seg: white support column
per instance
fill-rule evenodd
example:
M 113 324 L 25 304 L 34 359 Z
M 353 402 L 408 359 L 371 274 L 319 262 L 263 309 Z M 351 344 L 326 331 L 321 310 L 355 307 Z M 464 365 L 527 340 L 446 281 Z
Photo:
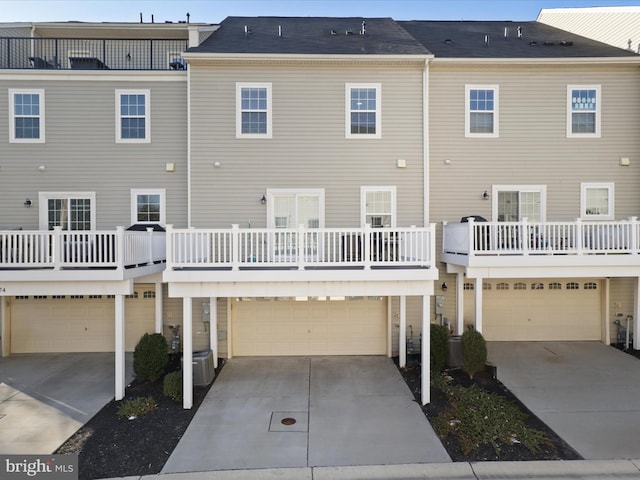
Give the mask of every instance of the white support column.
M 124 295 L 116 293 L 115 298 L 115 400 L 122 400 L 125 395 L 125 316 Z
M 155 333 L 163 334 L 163 285 L 160 281 L 155 284 Z
M 455 287 L 456 291 L 456 330 L 455 335 L 461 335 L 464 331 L 464 277 L 463 273 L 456 273 L 456 283 Z
M 191 409 L 193 404 L 193 369 L 192 360 L 193 354 L 192 347 L 192 298 L 186 296 L 183 300 L 183 386 L 183 409 Z
M 9 331 L 6 313 L 6 296 L 0 296 L 0 338 L 1 336 L 0 351 L 1 355 L 0 356 L 5 357 L 9 355 L 9 340 L 8 342 Z
M 633 350 L 640 350 L 640 277 L 636 277 L 636 286 L 634 302 L 633 327 Z
M 423 406 L 430 402 L 430 297 L 426 295 L 422 297 L 422 314 L 421 357 L 421 400 Z
M 393 331 L 392 326 L 393 328 L 393 322 L 392 301 L 392 297 L 388 296 L 387 299 L 387 356 L 391 359 L 393 352 L 393 347 L 392 343 Z
M 399 366 L 403 369 L 406 365 L 406 296 L 402 295 L 399 298 L 399 362 Z
M 483 278 L 478 276 L 475 280 L 475 291 L 474 289 L 475 297 L 475 328 L 478 332 L 482 333 L 483 325 L 483 318 L 482 314 L 483 306 Z M 460 332 L 461 335 L 464 332 Z
M 218 328 L 217 315 L 217 297 L 209 297 L 210 311 L 210 321 L 209 326 L 210 332 L 210 346 L 213 356 L 214 368 L 218 368 L 218 336 L 217 332 Z
M 611 327 L 610 329 L 611 324 L 609 310 L 609 305 L 611 304 L 610 295 L 610 279 L 606 277 L 603 281 L 603 299 L 602 297 L 603 306 L 601 314 L 602 314 L 604 324 L 602 330 L 602 340 L 605 345 L 610 345 Z

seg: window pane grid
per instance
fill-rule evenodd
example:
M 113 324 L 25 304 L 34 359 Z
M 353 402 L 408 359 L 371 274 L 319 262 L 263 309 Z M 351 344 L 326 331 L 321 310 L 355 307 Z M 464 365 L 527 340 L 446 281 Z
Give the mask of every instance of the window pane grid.
M 146 105 L 147 101 L 147 95 L 143 93 L 121 93 L 119 96 L 120 132 L 120 138 L 124 140 L 145 140 L 147 136 L 147 116 L 148 110 Z
M 571 106 L 570 104 L 571 114 L 571 133 L 576 134 L 595 134 L 597 130 L 598 94 L 597 89 L 581 88 L 571 89 L 570 96 Z
M 13 95 L 14 109 L 15 139 L 40 139 L 40 95 L 36 93 L 17 93 Z
M 495 91 L 492 89 L 471 89 L 469 92 L 469 133 L 474 134 L 494 134 L 495 101 Z
M 350 134 L 376 135 L 377 131 L 377 88 L 350 88 Z
M 160 222 L 160 195 L 154 194 L 137 195 L 137 222 Z
M 246 87 L 241 89 L 240 95 L 241 101 L 241 134 L 268 134 L 268 89 L 264 87 Z

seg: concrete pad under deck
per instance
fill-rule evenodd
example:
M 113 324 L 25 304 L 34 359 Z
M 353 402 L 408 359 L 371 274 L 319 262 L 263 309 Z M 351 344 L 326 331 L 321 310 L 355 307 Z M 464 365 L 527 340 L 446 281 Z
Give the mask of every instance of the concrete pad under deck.
M 0 359 L 0 452 L 4 454 L 49 454 L 54 451 L 114 397 L 114 353 L 67 353 L 61 354 L 36 354 L 14 355 Z
M 162 473 L 189 472 L 265 468 L 295 468 L 321 466 L 447 462 L 451 461 L 390 358 L 373 357 L 272 357 L 231 359 L 225 366 L 184 435 L 163 469 Z M 308 417 L 308 430 L 270 431 L 272 416 L 280 412 L 299 412 L 304 421 Z
M 586 459 L 602 460 L 640 458 L 640 443 L 637 436 L 640 431 L 640 360 L 599 342 L 488 342 L 489 361 L 497 365 L 498 378 L 533 412 Z

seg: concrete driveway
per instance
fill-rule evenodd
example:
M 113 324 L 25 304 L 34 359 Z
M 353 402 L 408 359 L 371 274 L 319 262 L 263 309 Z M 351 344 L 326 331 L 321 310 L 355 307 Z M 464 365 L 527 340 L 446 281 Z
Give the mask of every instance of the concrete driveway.
M 68 354 L 42 354 L 14 355 L 0 359 L 0 454 L 49 454 L 53 452 L 114 397 L 115 358 L 113 353 L 72 353 Z M 131 360 L 126 364 L 131 367 Z
M 488 342 L 489 361 L 497 365 L 498 378 L 533 412 L 586 459 L 640 459 L 640 442 L 638 436 L 640 429 L 640 360 L 611 347 L 598 342 Z
M 234 358 L 226 364 L 161 473 L 262 468 L 281 468 L 352 465 L 450 462 L 450 459 L 390 358 L 372 357 L 284 357 Z M 282 423 L 287 418 L 296 420 L 291 426 Z

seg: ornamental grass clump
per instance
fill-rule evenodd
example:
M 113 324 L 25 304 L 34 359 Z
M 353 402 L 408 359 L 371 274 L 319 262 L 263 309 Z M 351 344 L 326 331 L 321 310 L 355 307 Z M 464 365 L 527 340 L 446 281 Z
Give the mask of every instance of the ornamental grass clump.
M 149 412 L 156 408 L 157 404 L 153 397 L 149 396 L 150 397 L 136 397 L 122 402 L 117 411 L 117 415 L 122 418 L 126 418 L 132 420 Z
M 485 370 L 487 358 L 487 351 L 486 342 L 481 333 L 476 330 L 472 329 L 464 332 L 461 337 L 461 342 L 463 366 L 464 371 L 473 379 L 474 375 Z
M 134 353 L 133 369 L 137 380 L 144 383 L 157 381 L 162 377 L 169 360 L 168 349 L 168 345 L 164 336 L 158 333 L 151 334 L 145 333 L 141 338 L 135 348 Z
M 444 371 L 447 361 L 449 349 L 449 331 L 448 327 L 443 325 L 431 324 L 430 329 L 430 353 L 431 371 L 435 373 L 440 373 Z
M 177 402 L 181 401 L 183 397 L 183 375 L 182 371 L 176 371 L 166 374 L 163 381 L 163 392 L 165 396 L 174 400 Z

